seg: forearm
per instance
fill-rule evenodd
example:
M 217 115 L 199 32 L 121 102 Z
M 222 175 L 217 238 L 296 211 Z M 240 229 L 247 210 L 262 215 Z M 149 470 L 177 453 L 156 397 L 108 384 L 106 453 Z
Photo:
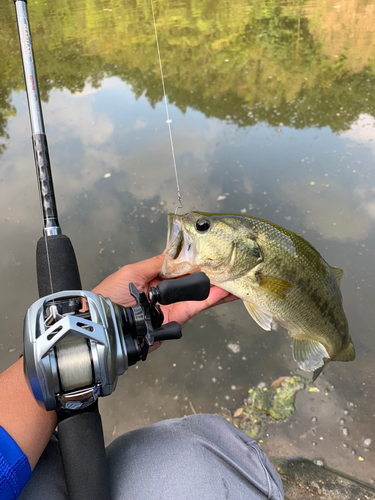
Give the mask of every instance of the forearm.
M 52 411 L 48 412 L 42 409 L 36 402 L 26 381 L 23 371 L 23 361 L 19 360 L 7 370 L 0 375 L 0 426 L 11 436 L 28 458 L 31 468 L 34 468 L 47 444 L 57 424 L 56 412 Z M 128 283 L 133 280 L 138 286 L 138 275 L 143 265 L 132 265 L 127 268 L 121 281 L 122 272 L 117 273 L 100 284 L 94 291 L 110 297 L 120 303 L 125 300 L 124 305 L 133 304 L 134 300 L 128 292 Z M 150 264 L 145 269 L 147 282 L 149 281 L 147 273 L 149 271 L 154 278 L 158 273 L 164 257 L 160 256 L 145 262 Z M 151 271 L 148 269 L 151 262 Z
M 21 449 L 28 457 L 31 468 L 34 468 L 49 440 L 57 424 L 57 417 L 54 411 L 47 412 L 38 405 L 32 394 L 24 376 L 22 359 L 21 359 L 0 375 L 0 424 L 16 442 Z
M 0 424 L 9 434 L 28 457 L 31 468 L 35 467 L 57 424 L 57 417 L 54 411 L 47 412 L 40 407 L 35 400 L 24 377 L 22 360 L 21 359 L 0 375 Z M 93 291 L 108 297 L 115 302 L 126 307 L 134 304 L 134 299 L 129 292 L 129 283 L 133 282 L 139 290 L 147 291 L 150 286 L 156 286 L 160 280 L 158 276 L 163 260 L 163 254 L 139 263 L 126 266 L 109 277 L 96 287 Z M 222 289 L 213 287 L 208 298 L 204 301 L 198 302 L 184 302 L 162 306 L 165 322 L 176 321 L 182 325 L 192 317 L 208 307 L 236 299 Z

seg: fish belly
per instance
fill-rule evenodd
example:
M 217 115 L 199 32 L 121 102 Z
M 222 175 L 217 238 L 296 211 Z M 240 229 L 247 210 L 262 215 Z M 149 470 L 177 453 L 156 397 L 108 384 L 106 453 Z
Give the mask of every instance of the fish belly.
M 264 292 L 260 287 L 254 286 L 250 279 L 242 278 L 236 280 L 216 283 L 212 279 L 213 283 L 243 300 L 245 304 L 249 303 L 254 305 L 259 314 L 263 314 L 263 318 L 269 318 L 264 321 L 258 321 L 252 312 L 247 308 L 254 319 L 261 327 L 267 330 L 275 329 L 277 324 L 289 331 L 291 337 L 308 341 L 322 343 L 327 351 L 330 358 L 334 358 L 340 351 L 347 338 L 347 325 L 345 316 L 341 308 L 343 318 L 340 322 L 337 318 L 332 318 L 332 312 L 328 310 L 327 314 L 318 309 L 311 297 L 297 289 L 292 291 L 285 299 L 281 299 L 268 292 Z M 343 334 L 339 333 L 332 322 L 341 323 Z

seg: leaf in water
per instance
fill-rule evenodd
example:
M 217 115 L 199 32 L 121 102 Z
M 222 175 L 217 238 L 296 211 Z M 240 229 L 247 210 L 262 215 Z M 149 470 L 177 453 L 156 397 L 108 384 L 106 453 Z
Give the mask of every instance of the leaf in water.
M 284 381 L 287 377 L 286 376 L 282 376 L 277 379 L 273 381 L 270 387 L 279 387 Z
M 316 387 L 310 387 L 309 390 L 309 392 L 320 392 L 320 390 Z
M 240 416 L 242 414 L 243 410 L 243 408 L 238 408 L 234 413 L 233 417 L 235 418 Z

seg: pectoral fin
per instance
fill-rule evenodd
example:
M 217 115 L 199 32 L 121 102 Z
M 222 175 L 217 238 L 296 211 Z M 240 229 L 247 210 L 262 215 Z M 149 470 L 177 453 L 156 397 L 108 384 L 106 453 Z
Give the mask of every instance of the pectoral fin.
M 267 331 L 274 329 L 275 331 L 277 328 L 277 324 L 273 322 L 273 318 L 270 312 L 261 310 L 258 306 L 254 305 L 253 303 L 244 301 L 244 304 L 247 310 L 257 324 L 262 328 Z
M 291 283 L 281 279 L 268 276 L 264 276 L 260 275 L 258 278 L 258 283 L 261 288 L 276 295 L 281 299 L 285 300 L 287 297 L 287 292 L 295 288 L 295 285 Z
M 293 358 L 301 369 L 309 372 L 318 370 L 319 368 L 324 367 L 326 362 L 330 360 L 330 358 L 325 347 L 320 342 L 300 339 L 301 338 L 292 337 L 292 348 Z M 319 373 L 315 376 L 318 376 L 320 372 Z

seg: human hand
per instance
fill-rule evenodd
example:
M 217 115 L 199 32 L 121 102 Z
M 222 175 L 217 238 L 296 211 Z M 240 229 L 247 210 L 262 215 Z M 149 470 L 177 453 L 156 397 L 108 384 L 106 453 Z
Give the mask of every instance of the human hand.
M 109 297 L 112 301 L 125 307 L 129 307 L 134 305 L 135 301 L 129 292 L 129 283 L 134 283 L 138 290 L 143 291 L 147 294 L 150 287 L 155 287 L 161 280 L 158 276 L 164 259 L 164 255 L 160 255 L 150 259 L 134 264 L 127 265 L 108 277 L 91 291 Z M 210 307 L 232 301 L 238 299 L 229 293 L 215 286 L 211 287 L 209 297 L 203 301 L 197 301 L 181 302 L 165 306 L 160 306 L 164 315 L 164 323 L 175 321 L 182 325 L 200 312 Z

